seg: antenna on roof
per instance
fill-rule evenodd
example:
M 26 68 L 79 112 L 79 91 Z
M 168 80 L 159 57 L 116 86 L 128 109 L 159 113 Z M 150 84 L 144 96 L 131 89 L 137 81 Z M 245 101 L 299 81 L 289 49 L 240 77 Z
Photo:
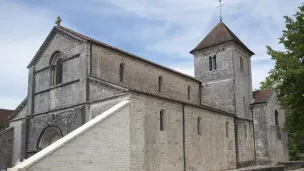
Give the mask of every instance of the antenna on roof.
M 222 0 L 219 0 L 220 4 L 218 7 L 220 8 L 220 22 L 222 22 L 222 6 L 225 4 L 222 4 Z
M 63 20 L 59 17 L 61 16 L 58 16 L 56 22 L 54 23 L 58 26 L 60 26 L 60 22 Z

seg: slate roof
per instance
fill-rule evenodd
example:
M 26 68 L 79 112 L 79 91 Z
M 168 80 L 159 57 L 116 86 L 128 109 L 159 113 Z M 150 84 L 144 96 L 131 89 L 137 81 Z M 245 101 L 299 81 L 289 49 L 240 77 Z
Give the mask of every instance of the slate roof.
M 222 22 L 219 22 L 205 38 L 191 51 L 190 52 L 190 53 L 210 47 L 220 44 L 225 43 L 231 41 L 235 42 L 237 44 L 242 47 L 252 55 L 254 55 L 254 53 L 242 43 L 240 39 Z
M 255 91 L 252 93 L 254 101 L 253 100 L 253 104 L 264 103 L 268 102 L 269 99 L 273 93 L 273 90 L 269 89 L 267 90 L 261 90 Z
M 13 110 L 1 109 L 0 109 L 0 125 L 5 124 L 5 125 L 8 124 L 11 114 L 12 116 Z
M 50 34 L 51 34 L 55 31 L 53 30 L 59 30 L 77 37 L 84 40 L 85 41 L 91 42 L 98 45 L 112 50 L 134 58 L 141 61 L 151 64 L 155 66 L 174 73 L 187 78 L 195 81 L 201 83 L 201 81 L 192 76 L 190 76 L 188 75 L 172 69 L 161 65 L 148 60 L 138 56 L 125 51 L 115 47 L 102 42 L 84 35 L 80 33 L 74 31 L 62 26 L 54 26 Z M 39 55 L 38 55 L 43 48 L 41 46 L 37 53 L 28 66 L 28 68 L 32 66 L 34 63 L 39 57 Z M 48 41 L 46 39 L 42 46 Z M 51 35 L 47 36 L 50 37 L 50 36 Z

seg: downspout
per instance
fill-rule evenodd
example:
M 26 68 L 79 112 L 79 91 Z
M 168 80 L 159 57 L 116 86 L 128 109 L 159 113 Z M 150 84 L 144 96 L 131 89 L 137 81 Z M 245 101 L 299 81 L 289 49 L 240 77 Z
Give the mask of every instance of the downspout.
M 239 168 L 239 163 L 238 165 L 239 157 L 238 151 L 239 153 L 238 144 L 238 127 L 237 122 L 237 118 L 235 115 L 234 119 L 234 123 L 235 137 L 235 149 L 236 153 L 235 151 L 236 155 L 236 167 Z
M 185 104 L 183 104 L 183 157 L 184 167 L 184 171 L 186 171 L 186 155 L 185 150 L 186 152 L 185 147 Z
M 256 148 L 256 144 L 255 140 L 256 142 L 255 133 L 254 118 L 253 110 L 253 106 L 249 107 L 251 108 L 252 115 L 252 119 L 253 131 L 253 136 L 254 150 L 255 164 L 256 165 L 257 165 L 257 161 Z

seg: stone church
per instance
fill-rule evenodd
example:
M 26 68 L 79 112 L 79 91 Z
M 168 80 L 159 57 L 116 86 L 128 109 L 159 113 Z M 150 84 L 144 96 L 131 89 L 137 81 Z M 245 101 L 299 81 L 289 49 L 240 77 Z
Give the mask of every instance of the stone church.
M 252 91 L 251 57 L 255 54 L 240 41 L 234 33 L 221 21 L 212 30 L 191 52 L 194 58 L 195 77 L 189 76 L 71 30 L 59 25 L 53 28 L 28 66 L 28 95 L 15 110 L 10 120 L 9 128 L 0 133 L 0 167 L 9 167 L 11 171 L 65 170 L 70 171 L 96 170 L 103 171 L 211 171 L 227 170 L 257 165 L 272 164 L 282 161 L 288 161 L 287 133 L 283 129 L 285 115 L 279 104 L 275 90 Z

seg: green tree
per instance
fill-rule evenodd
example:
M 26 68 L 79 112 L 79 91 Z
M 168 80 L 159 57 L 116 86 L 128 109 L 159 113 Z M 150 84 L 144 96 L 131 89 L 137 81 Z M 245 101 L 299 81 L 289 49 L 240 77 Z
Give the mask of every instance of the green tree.
M 285 109 L 286 113 L 286 124 L 285 126 L 289 134 L 290 142 L 294 143 L 290 145 L 290 153 L 291 157 L 295 156 L 296 147 L 303 141 L 304 135 L 304 4 L 299 7 L 299 11 L 292 17 L 284 16 L 286 25 L 286 29 L 284 30 L 282 35 L 279 39 L 280 44 L 284 45 L 285 49 L 284 51 L 277 51 L 268 46 L 267 47 L 267 52 L 272 58 L 276 62 L 274 69 L 270 70 L 270 75 L 265 81 L 260 84 L 262 85 L 261 89 L 268 88 L 273 88 L 277 90 L 281 104 L 281 106 Z
M 266 77 L 265 81 L 263 81 L 259 84 L 261 84 L 260 90 L 273 89 L 275 88 L 274 82 L 273 79 L 272 81 L 270 77 Z

